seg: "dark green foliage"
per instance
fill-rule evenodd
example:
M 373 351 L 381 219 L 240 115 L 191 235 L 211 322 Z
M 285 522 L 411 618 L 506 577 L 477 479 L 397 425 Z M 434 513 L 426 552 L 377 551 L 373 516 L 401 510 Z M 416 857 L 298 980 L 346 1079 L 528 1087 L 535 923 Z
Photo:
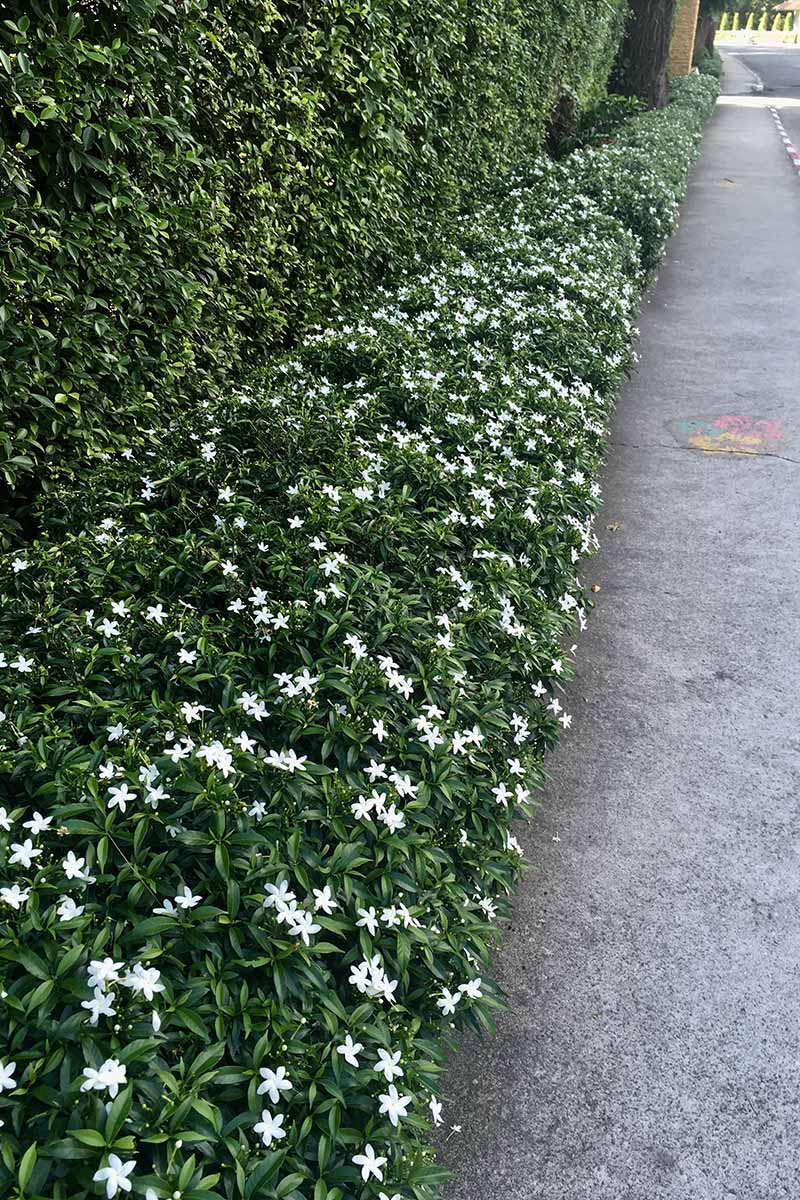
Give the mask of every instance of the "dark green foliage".
M 573 628 L 588 601 L 576 571 L 591 547 L 607 418 L 628 367 L 640 289 L 670 230 L 716 84 L 695 76 L 679 83 L 667 111 L 637 117 L 608 144 L 554 163 L 543 157 L 502 177 L 491 200 L 459 221 L 441 258 L 380 292 L 267 366 L 257 386 L 209 394 L 152 432 L 145 422 L 125 452 L 63 481 L 42 503 L 42 535 L 23 552 L 0 554 L 0 981 L 5 1022 L 0 1061 L 0 1195 L 82 1200 L 97 1196 L 113 1155 L 129 1165 L 134 1200 L 432 1200 L 443 1175 L 428 1143 L 443 1046 L 454 1025 L 490 1030 L 501 995 L 489 975 L 489 951 L 522 863 L 511 820 L 531 808 L 544 777 L 542 757 L 571 718 L 560 711 Z M 396 1126 L 386 1115 L 381 1051 L 400 1059 L 399 1089 L 411 1107 Z M 283 883 L 314 924 L 304 939 L 270 894 Z M 381 1173 L 364 1180 L 357 1160 L 371 1146 L 382 1159 Z M 271 1146 L 258 1128 L 272 1112 L 286 1122 Z M 292 1084 L 273 1099 L 265 1075 L 282 1067 Z M 362 1044 L 355 1064 L 340 1052 L 348 1036 Z M 119 1094 L 99 1078 L 110 1066 L 118 1073 Z M 404 823 L 385 821 L 389 795 Z
M 724 67 L 721 57 L 717 51 L 709 52 L 703 48 L 696 56 L 694 62 L 701 74 L 713 76 L 717 80 L 721 79 L 724 71 Z
M 604 97 L 587 109 L 580 117 L 572 134 L 562 139 L 557 148 L 558 156 L 573 152 L 576 149 L 605 143 L 634 117 L 646 110 L 646 104 L 637 98 L 611 94 Z
M 557 97 L 573 93 L 581 103 L 601 93 L 618 35 L 620 3 L 562 0 L 532 5 L 510 0 L 225 0 L 214 7 L 201 0 L 139 0 L 90 6 L 73 0 L 31 0 L 23 17 L 9 4 L 0 31 L 0 64 L 3 296 L 0 476 L 12 488 L 50 457 L 84 456 L 110 446 L 123 426 L 145 419 L 149 404 L 178 406 L 199 387 L 256 363 L 358 288 L 431 240 L 431 228 L 495 178 L 500 168 L 537 150 Z

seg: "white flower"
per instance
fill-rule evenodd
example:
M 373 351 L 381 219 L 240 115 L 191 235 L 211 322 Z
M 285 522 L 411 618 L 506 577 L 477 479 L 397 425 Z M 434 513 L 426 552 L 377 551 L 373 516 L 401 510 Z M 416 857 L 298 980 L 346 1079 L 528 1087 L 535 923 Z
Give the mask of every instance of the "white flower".
M 62 862 L 62 868 L 68 879 L 79 879 L 84 878 L 84 874 L 83 870 L 86 860 L 83 858 L 77 858 L 73 851 L 69 851 L 66 858 Z
M 290 918 L 287 922 L 289 931 L 291 935 L 300 937 L 306 946 L 310 946 L 310 936 L 320 931 L 321 926 L 313 922 L 313 918 L 311 914 L 302 909 L 296 909 L 291 914 Z
M 473 999 L 481 998 L 483 994 L 481 987 L 482 979 L 478 977 L 474 979 L 459 985 L 459 991 L 464 994 Z
M 4 1089 L 13 1090 L 17 1085 L 14 1076 L 16 1066 L 16 1062 L 11 1062 L 6 1064 L 0 1059 L 0 1094 Z
M 130 1192 L 133 1188 L 129 1177 L 136 1165 L 136 1160 L 129 1160 L 123 1163 L 121 1159 L 115 1154 L 111 1153 L 108 1157 L 108 1165 L 98 1170 L 93 1176 L 93 1182 L 105 1182 L 107 1200 L 112 1200 L 119 1189 Z
M 461 997 L 459 992 L 452 993 L 448 988 L 443 988 L 441 998 L 435 1002 L 442 1010 L 442 1015 L 446 1016 L 453 1013 L 457 1004 Z
M 108 794 L 107 805 L 110 810 L 117 806 L 123 814 L 126 812 L 127 803 L 137 800 L 137 794 L 129 789 L 127 783 L 124 783 L 119 786 L 110 788 Z
M 289 885 L 287 881 L 283 881 L 278 885 L 270 883 L 265 885 L 265 890 L 267 895 L 263 902 L 264 908 L 269 908 L 274 906 L 279 907 L 287 904 L 296 898 L 294 893 L 290 891 Z
M 115 962 L 111 957 L 107 957 L 102 960 L 91 960 L 88 969 L 88 987 L 105 990 L 107 984 L 118 982 L 120 977 L 119 972 L 123 966 L 123 962 Z
M 6 831 L 10 831 L 11 827 L 11 821 L 6 810 L 3 806 L 0 810 L 0 828 Z
M 37 811 L 35 811 L 33 817 L 23 823 L 23 827 L 30 830 L 32 835 L 35 836 L 48 830 L 52 822 L 53 817 L 45 817 Z
M 356 910 L 360 919 L 356 921 L 356 927 L 367 927 L 371 936 L 375 936 L 379 927 L 375 908 L 371 906 L 369 909 L 360 908 Z
M 442 1104 L 435 1096 L 430 1096 L 429 1106 L 431 1113 L 431 1118 L 434 1125 L 438 1126 L 442 1124 Z
M 391 1124 L 396 1127 L 400 1118 L 407 1115 L 407 1107 L 412 1101 L 412 1096 L 408 1095 L 401 1097 L 395 1085 L 391 1083 L 387 1093 L 379 1096 L 379 1113 L 388 1115 Z
M 145 968 L 138 962 L 133 968 L 121 981 L 124 986 L 129 988 L 136 994 L 142 993 L 146 1001 L 152 1001 L 154 994 L 165 990 L 165 985 L 159 982 L 161 973 L 155 968 Z
M 318 889 L 312 889 L 315 900 L 315 909 L 318 911 L 323 911 L 329 916 L 338 906 L 338 905 L 332 894 L 330 886 L 326 885 L 322 890 Z
M 286 1136 L 286 1132 L 282 1127 L 284 1119 L 283 1113 L 273 1117 L 269 1111 L 264 1108 L 261 1115 L 261 1121 L 254 1125 L 254 1132 L 261 1134 L 262 1141 L 265 1146 L 270 1146 L 273 1141 L 281 1139 Z
M 28 561 L 18 556 L 12 560 L 12 568 L 15 574 L 25 570 L 29 567 Z
M 376 779 L 385 777 L 387 773 L 385 764 L 377 762 L 371 758 L 369 766 L 365 768 L 365 774 L 368 776 L 370 783 L 375 783 Z
M 22 843 L 16 843 L 11 845 L 12 854 L 10 855 L 8 860 L 9 864 L 21 863 L 25 869 L 29 869 L 32 865 L 33 859 L 42 854 L 42 849 L 33 847 L 32 839 L 28 838 Z
M 396 808 L 396 806 L 393 802 L 379 817 L 387 827 L 392 835 L 404 827 L 406 823 L 404 813 Z
M 346 1062 L 355 1068 L 359 1068 L 359 1062 L 357 1056 L 359 1052 L 363 1050 L 363 1044 L 359 1042 L 354 1042 L 351 1035 L 347 1034 L 344 1043 L 336 1047 L 337 1052 L 344 1057 Z
M 0 888 L 0 899 L 5 903 L 9 905 L 16 910 L 19 910 L 24 903 L 28 900 L 30 893 L 30 888 L 22 888 L 17 884 Z
M 65 922 L 81 916 L 85 910 L 85 906 L 77 905 L 73 898 L 68 896 L 61 896 L 60 903 L 57 909 L 57 913 L 61 922 Z
M 226 779 L 234 770 L 232 752 L 225 747 L 218 739 L 207 745 L 201 745 L 196 752 L 198 758 L 206 762 L 210 766 L 217 768 Z
M 212 711 L 206 706 L 185 701 L 180 705 L 182 715 L 187 724 L 200 719 L 204 711 Z
M 404 1073 L 403 1069 L 398 1065 L 401 1057 L 401 1050 L 393 1053 L 382 1048 L 378 1048 L 378 1058 L 373 1068 L 376 1073 L 383 1074 L 388 1084 L 396 1077 L 402 1077 Z
M 81 1002 L 81 1006 L 89 1011 L 90 1015 L 90 1024 L 97 1025 L 100 1015 L 111 1016 L 116 1015 L 116 1011 L 112 1005 L 116 995 L 112 992 L 105 993 L 98 987 L 94 989 L 93 999 Z
M 362 1154 L 354 1155 L 351 1161 L 361 1168 L 362 1181 L 367 1182 L 372 1174 L 379 1182 L 383 1182 L 382 1168 L 388 1161 L 386 1157 L 376 1156 L 371 1144 L 367 1143 Z
M 81 1085 L 81 1091 L 98 1090 L 108 1089 L 111 1099 L 115 1098 L 118 1093 L 120 1086 L 124 1086 L 127 1081 L 126 1067 L 114 1058 L 109 1058 L 103 1062 L 99 1069 L 84 1068 L 85 1081 Z
M 108 741 L 113 742 L 119 740 L 129 732 L 125 728 L 122 722 L 118 722 L 117 724 L 107 727 Z
M 119 627 L 117 622 L 112 621 L 108 618 L 104 618 L 96 628 L 107 638 L 113 637 L 119 635 Z
M 268 1068 L 260 1068 L 260 1074 L 263 1081 L 256 1090 L 258 1095 L 268 1093 L 273 1104 L 277 1104 L 280 1099 L 281 1091 L 292 1090 L 293 1084 L 287 1076 L 286 1068 L 281 1065 L 275 1070 Z
M 8 663 L 9 668 L 17 671 L 22 674 L 31 673 L 34 661 L 32 658 L 27 659 L 20 653 L 16 659 Z
M 202 897 L 198 895 L 193 895 L 190 888 L 184 884 L 182 892 L 175 896 L 174 900 L 178 908 L 185 909 L 189 909 L 194 907 L 202 902 Z

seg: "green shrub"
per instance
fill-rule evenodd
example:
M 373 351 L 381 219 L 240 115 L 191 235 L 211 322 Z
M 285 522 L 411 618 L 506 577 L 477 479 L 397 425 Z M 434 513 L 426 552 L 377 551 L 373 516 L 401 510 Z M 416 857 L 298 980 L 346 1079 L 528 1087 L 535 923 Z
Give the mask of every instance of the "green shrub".
M 80 476 L 57 481 L 40 514 L 45 532 L 26 551 L 0 556 L 0 675 L 5 691 L 0 736 L 0 967 L 4 1007 L 0 1192 L 76 1200 L 116 1189 L 120 1170 L 139 1196 L 191 1200 L 373 1200 L 381 1194 L 426 1200 L 442 1176 L 427 1145 L 442 1061 L 440 1038 L 453 1024 L 490 1028 L 499 990 L 488 977 L 488 951 L 521 865 L 510 819 L 531 807 L 545 752 L 568 721 L 559 696 L 572 667 L 565 640 L 587 608 L 575 565 L 593 546 L 598 472 L 612 400 L 631 362 L 630 342 L 641 286 L 674 223 L 678 199 L 715 93 L 713 79 L 679 80 L 668 109 L 638 117 L 608 145 L 553 164 L 544 158 L 498 182 L 495 199 L 460 221 L 444 254 L 302 342 L 246 388 L 214 391 L 158 428 L 145 421 L 127 448 Z
M 604 143 L 635 116 L 646 110 L 647 104 L 639 98 L 611 94 L 603 98 L 584 112 L 579 119 L 573 135 L 564 138 L 556 149 L 558 158 L 583 146 Z
M 782 14 L 776 13 L 773 19 L 771 28 L 772 32 L 781 32 L 783 24 L 783 19 Z
M 721 57 L 717 51 L 710 52 L 703 48 L 696 57 L 695 64 L 702 74 L 714 76 L 717 80 L 721 80 L 724 70 L 724 65 Z
M 762 13 L 757 27 L 759 32 L 763 32 L 767 31 L 768 27 L 768 15 L 766 9 Z
M 728 13 L 724 12 L 720 19 L 719 28 L 720 32 L 723 32 L 729 30 L 730 20 Z
M 793 32 L 795 25 L 795 14 L 791 12 L 787 12 L 785 15 L 783 28 L 784 32 Z
M 293 0 L 188 0 L 177 9 L 167 0 L 133 0 L 123 5 L 86 5 L 74 0 L 30 0 L 26 15 L 0 25 L 4 302 L 1 307 L 0 479 L 24 492 L 44 464 L 113 448 L 156 405 L 178 409 L 204 388 L 222 383 L 299 336 L 302 329 L 432 240 L 431 228 L 495 180 L 503 164 L 527 158 L 540 146 L 550 112 L 562 91 L 587 101 L 601 94 L 619 33 L 623 4 L 575 0 L 567 23 L 559 0 L 531 7 L 512 0 L 406 0 L 336 0 L 313 6 Z
M 750 12 L 747 18 L 745 27 L 746 31 L 750 31 L 754 29 L 755 23 L 755 13 Z
M 737 32 L 740 28 L 740 16 L 738 12 L 734 13 L 732 23 L 732 30 Z

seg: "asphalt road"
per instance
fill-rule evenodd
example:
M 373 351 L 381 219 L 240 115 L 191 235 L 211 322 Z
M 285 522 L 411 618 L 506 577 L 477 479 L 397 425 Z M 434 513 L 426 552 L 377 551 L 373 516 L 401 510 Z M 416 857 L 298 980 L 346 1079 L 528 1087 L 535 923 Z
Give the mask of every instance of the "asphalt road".
M 494 1042 L 465 1038 L 446 1075 L 442 1157 L 456 1175 L 447 1200 L 799 1200 L 800 1184 L 800 738 L 797 721 L 800 648 L 800 411 L 798 400 L 800 294 L 800 187 L 763 98 L 749 94 L 750 78 L 741 66 L 730 72 L 722 102 L 710 123 L 666 263 L 641 313 L 641 360 L 618 405 L 603 483 L 602 552 L 583 577 L 601 587 L 568 698 L 575 725 L 548 763 L 552 778 L 536 821 L 520 835 L 532 868 L 520 891 L 497 971 L 511 1001 Z M 745 62 L 790 99 L 800 78 L 798 51 L 745 52 Z M 753 418 L 770 438 L 742 454 L 715 438 L 721 429 L 753 429 Z
M 779 111 L 786 130 L 796 147 L 800 150 L 800 46 L 776 46 L 766 47 L 755 46 L 733 51 L 736 57 L 760 77 L 764 84 L 764 95 Z

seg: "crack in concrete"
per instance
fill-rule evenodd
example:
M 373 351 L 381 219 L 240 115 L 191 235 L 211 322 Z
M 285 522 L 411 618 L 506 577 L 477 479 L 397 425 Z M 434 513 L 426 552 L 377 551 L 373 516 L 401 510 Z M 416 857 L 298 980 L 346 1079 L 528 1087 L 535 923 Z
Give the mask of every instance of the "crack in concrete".
M 763 451 L 751 451 L 739 449 L 707 449 L 700 447 L 673 445 L 664 443 L 643 444 L 618 441 L 614 440 L 609 443 L 610 447 L 620 447 L 642 449 L 647 450 L 661 448 L 674 451 L 686 451 L 698 455 L 731 455 L 739 457 L 765 457 L 778 459 L 796 465 L 800 465 L 800 460 L 773 452 Z

